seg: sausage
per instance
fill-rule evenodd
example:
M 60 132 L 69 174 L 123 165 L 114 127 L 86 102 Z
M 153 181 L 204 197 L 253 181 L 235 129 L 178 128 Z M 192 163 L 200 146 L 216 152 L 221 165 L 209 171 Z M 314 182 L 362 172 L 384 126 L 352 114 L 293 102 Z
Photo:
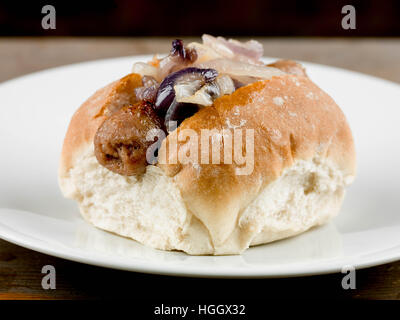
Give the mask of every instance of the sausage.
M 281 70 L 282 71 L 291 74 L 303 76 L 307 77 L 307 75 L 304 67 L 300 64 L 292 60 L 279 60 L 275 62 L 267 65 L 267 66 L 274 67 Z
M 146 138 L 148 131 L 154 129 L 162 129 L 162 124 L 152 107 L 151 103 L 142 101 L 133 105 L 126 106 L 115 112 L 101 124 L 96 133 L 94 139 L 94 147 L 95 155 L 99 163 L 108 169 L 118 174 L 127 176 L 144 174 L 147 163 L 146 156 L 147 148 L 155 142 L 153 141 L 147 141 Z

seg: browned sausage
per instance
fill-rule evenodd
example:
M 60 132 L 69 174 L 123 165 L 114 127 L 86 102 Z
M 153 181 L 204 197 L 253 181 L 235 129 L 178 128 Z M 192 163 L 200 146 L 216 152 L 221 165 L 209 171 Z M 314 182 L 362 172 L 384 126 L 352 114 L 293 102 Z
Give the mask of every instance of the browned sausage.
M 133 175 L 138 175 L 144 173 L 147 164 L 146 155 L 147 148 L 155 142 L 146 140 L 146 136 L 149 130 L 154 129 L 160 129 L 162 126 L 150 103 L 146 102 L 140 102 L 134 105 L 126 106 L 115 112 L 108 118 L 104 121 L 97 131 L 94 140 L 95 155 L 99 163 L 115 173 L 128 176 Z
M 302 65 L 292 60 L 279 60 L 275 62 L 267 65 L 267 66 L 274 67 L 283 71 L 287 73 L 296 75 L 307 76 L 305 69 Z

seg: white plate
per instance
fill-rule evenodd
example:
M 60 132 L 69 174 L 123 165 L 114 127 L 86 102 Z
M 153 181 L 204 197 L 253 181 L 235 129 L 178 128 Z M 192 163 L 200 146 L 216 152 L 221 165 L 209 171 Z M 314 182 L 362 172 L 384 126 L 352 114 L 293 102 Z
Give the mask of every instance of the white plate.
M 400 94 L 400 85 L 361 74 L 314 64 L 306 64 L 310 77 L 333 97 L 345 112 L 354 134 L 357 148 L 359 169 L 356 181 L 349 189 L 340 215 L 330 224 L 310 231 L 300 236 L 270 244 L 251 248 L 240 256 L 191 256 L 178 252 L 164 252 L 151 249 L 130 240 L 96 229 L 82 220 L 75 203 L 62 197 L 57 184 L 57 165 L 64 135 L 71 116 L 77 107 L 97 89 L 129 72 L 133 62 L 148 59 L 142 56 L 95 61 L 43 71 L 0 84 L 0 238 L 37 251 L 80 262 L 113 268 L 151 273 L 177 275 L 217 277 L 272 277 L 306 275 L 336 272 L 349 265 L 359 268 L 376 265 L 400 259 Z

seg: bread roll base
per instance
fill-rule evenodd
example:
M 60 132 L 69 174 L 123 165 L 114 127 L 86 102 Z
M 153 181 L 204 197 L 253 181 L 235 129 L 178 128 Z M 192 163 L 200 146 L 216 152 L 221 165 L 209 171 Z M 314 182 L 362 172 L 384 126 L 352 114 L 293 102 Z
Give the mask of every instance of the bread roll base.
M 299 160 L 292 166 L 286 169 L 282 176 L 265 188 L 251 204 L 239 215 L 238 226 L 223 244 L 215 248 L 207 228 L 192 214 L 187 210 L 178 188 L 173 179 L 169 177 L 157 166 L 148 166 L 146 172 L 141 178 L 121 176 L 110 171 L 100 165 L 95 158 L 93 150 L 89 150 L 79 160 L 80 165 L 71 169 L 67 197 L 77 200 L 83 217 L 98 228 L 131 238 L 153 248 L 165 250 L 179 250 L 194 255 L 224 255 L 241 253 L 250 246 L 271 242 L 299 234 L 315 226 L 324 224 L 338 213 L 343 199 L 346 182 L 341 172 L 325 159 L 314 159 L 310 161 Z

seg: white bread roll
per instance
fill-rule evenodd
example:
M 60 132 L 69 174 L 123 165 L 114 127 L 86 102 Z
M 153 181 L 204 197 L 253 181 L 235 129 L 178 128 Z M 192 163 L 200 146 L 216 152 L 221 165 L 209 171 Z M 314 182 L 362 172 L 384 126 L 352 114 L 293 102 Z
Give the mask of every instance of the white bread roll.
M 94 154 L 93 140 L 97 129 L 107 117 L 107 111 L 134 102 L 133 88 L 141 85 L 141 77 L 135 74 L 131 74 L 98 91 L 84 103 L 72 118 L 64 143 L 59 170 L 59 179 L 61 190 L 66 197 L 77 200 L 83 217 L 97 227 L 124 236 L 129 237 L 151 247 L 166 250 L 180 250 L 194 255 L 209 254 L 239 254 L 252 245 L 262 244 L 300 234 L 314 226 L 324 224 L 338 213 L 344 196 L 345 186 L 353 180 L 356 168 L 355 153 L 352 135 L 343 113 L 331 98 L 305 76 L 287 74 L 264 81 L 260 81 L 238 89 L 232 94 L 218 98 L 211 107 L 206 107 L 185 121 L 163 141 L 159 154 L 169 159 L 175 155 L 167 150 L 181 130 L 188 128 L 198 132 L 202 129 L 231 129 L 239 126 L 244 129 L 254 129 L 254 169 L 250 175 L 235 175 L 236 164 L 168 164 L 148 165 L 143 176 L 123 176 L 112 172 L 99 164 Z M 188 146 L 192 141 L 178 142 L 177 150 Z

